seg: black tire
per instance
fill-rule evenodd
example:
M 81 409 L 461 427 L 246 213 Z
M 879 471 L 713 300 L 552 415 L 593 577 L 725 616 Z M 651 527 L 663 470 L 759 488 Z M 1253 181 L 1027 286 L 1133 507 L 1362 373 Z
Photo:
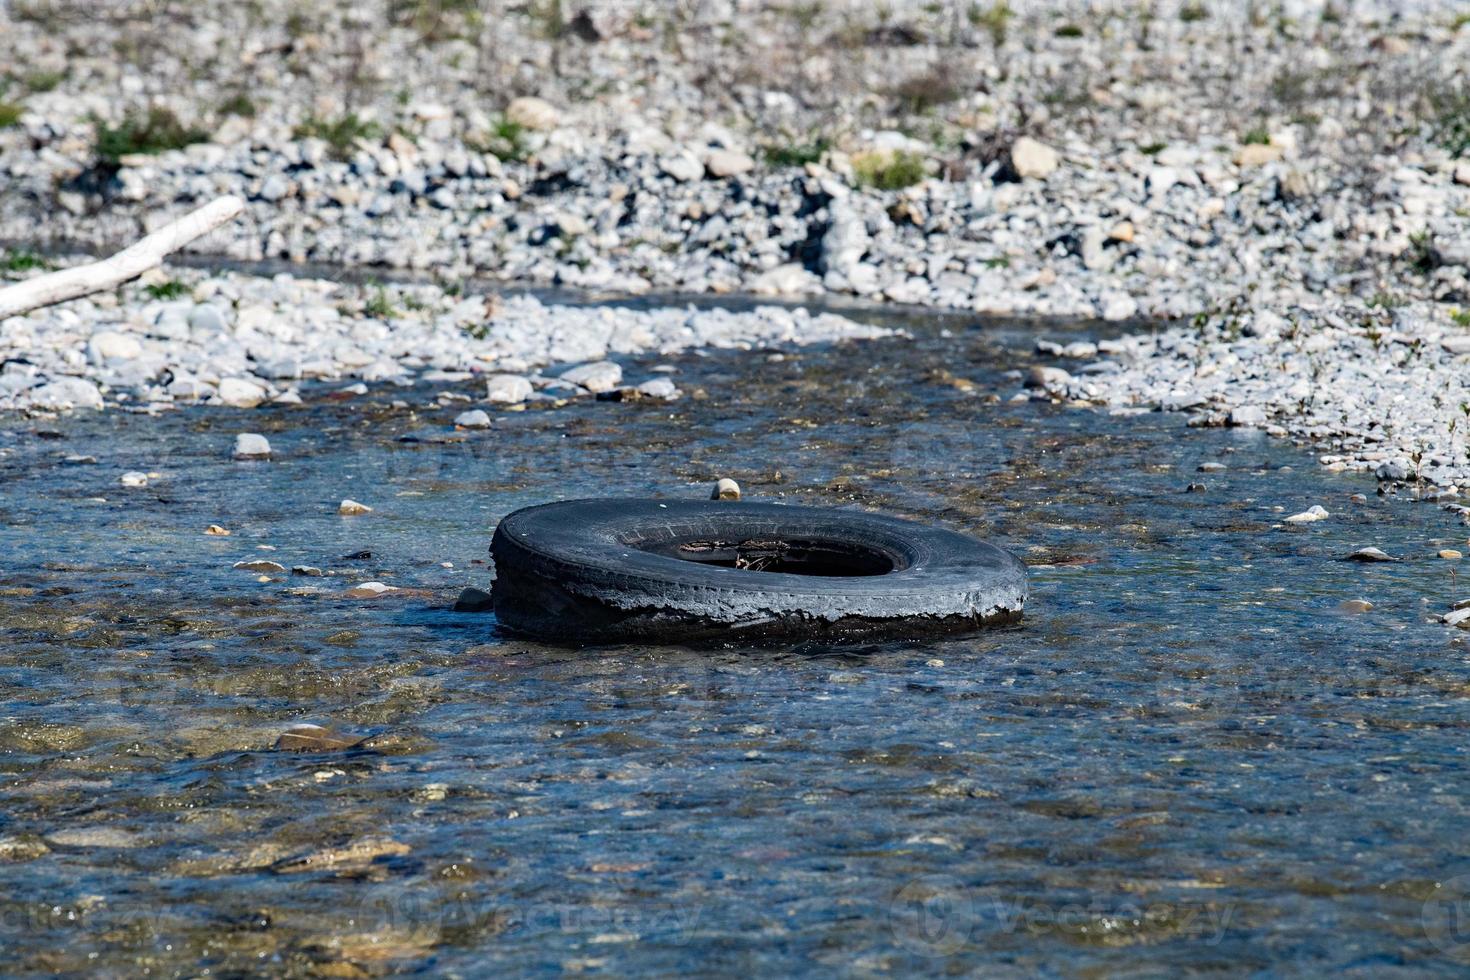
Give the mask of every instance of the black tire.
M 796 637 L 832 641 L 879 636 L 902 637 L 968 630 L 1020 618 L 1028 590 L 1025 567 L 1002 549 L 954 532 L 872 513 L 748 502 L 593 499 L 546 504 L 517 511 L 499 523 L 490 546 L 497 574 L 492 589 L 495 612 L 503 628 L 541 638 L 577 642 L 748 640 Z

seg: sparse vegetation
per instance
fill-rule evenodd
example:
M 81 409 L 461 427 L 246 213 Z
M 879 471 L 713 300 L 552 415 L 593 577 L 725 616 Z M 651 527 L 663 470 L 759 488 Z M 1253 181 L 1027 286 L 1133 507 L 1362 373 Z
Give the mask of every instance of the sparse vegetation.
M 206 140 L 209 134 L 202 129 L 184 124 L 171 109 L 154 105 L 143 112 L 129 112 L 116 127 L 100 122 L 96 123 L 95 154 L 102 163 L 115 164 L 123 156 L 133 154 L 155 154 L 183 147 Z
M 15 125 L 19 120 L 23 111 L 23 107 L 17 103 L 0 100 L 0 129 L 6 128 Z
M 389 0 L 389 16 L 392 22 L 410 28 L 426 42 L 431 43 L 466 37 L 483 25 L 483 18 L 478 0 Z
M 393 304 L 386 289 L 380 285 L 375 285 L 371 294 L 363 303 L 362 311 L 365 316 L 380 319 L 387 319 L 399 316 L 400 312 Z
M 1156 156 L 1167 148 L 1167 144 L 1162 142 L 1153 142 L 1140 147 L 1140 152 L 1148 156 Z
M 30 271 L 47 268 L 48 264 L 41 256 L 34 252 L 24 249 L 16 249 L 0 252 L 0 271 L 13 273 Z
M 1062 38 L 1079 38 L 1083 37 L 1085 32 L 1079 25 L 1069 23 L 1060 25 L 1053 31 L 1055 37 Z
M 1208 9 L 1201 0 L 1191 0 L 1181 5 L 1179 12 L 1179 19 L 1186 23 L 1191 23 L 1206 20 L 1210 17 Z
M 359 139 L 371 141 L 381 139 L 383 135 L 382 127 L 370 120 L 361 119 L 356 113 L 350 112 L 334 119 L 324 119 L 310 115 L 294 129 L 293 134 L 296 138 L 320 138 L 329 145 L 333 156 L 339 159 L 346 159 Z
M 1444 85 L 1430 88 L 1425 96 L 1429 138 L 1452 156 L 1470 156 L 1470 86 L 1462 83 L 1458 85 Z
M 490 153 L 505 162 L 525 162 L 530 156 L 531 151 L 527 139 L 527 129 L 522 125 L 501 115 L 492 125 L 490 132 L 481 140 L 472 145 L 481 152 Z
M 995 47 L 1002 47 L 1006 41 L 1010 19 L 1015 15 L 1007 0 L 996 0 L 987 6 L 982 6 L 977 3 L 972 3 L 968 11 L 968 18 L 971 24 L 977 28 L 982 28 L 988 32 Z
M 58 87 L 65 77 L 64 72 L 50 71 L 34 71 L 25 76 L 23 83 L 27 90 L 33 93 L 43 93 L 52 91 Z
M 176 280 L 169 280 L 164 282 L 147 285 L 143 287 L 144 293 L 153 300 L 175 300 L 190 295 L 193 291 L 187 284 Z
M 1449 316 L 1452 322 L 1461 327 L 1466 328 L 1470 328 L 1470 310 L 1455 308 L 1450 311 Z
M 920 182 L 927 176 L 923 157 L 916 153 L 901 151 L 889 154 L 880 152 L 859 155 L 853 159 L 854 174 L 859 184 L 881 190 L 898 190 Z
M 1435 252 L 1432 234 L 1426 230 L 1410 235 L 1409 247 L 1406 253 L 1406 257 L 1411 267 L 1416 271 L 1422 274 L 1427 274 L 1433 271 L 1438 264 Z
M 763 147 L 761 152 L 765 161 L 772 167 L 799 167 L 811 163 L 819 162 L 830 147 L 830 141 L 820 137 L 809 142 L 778 145 L 770 145 Z
M 1242 135 L 1241 139 L 1242 145 L 1269 145 L 1270 141 L 1270 135 L 1268 130 L 1263 126 L 1257 126 L 1248 130 Z
M 920 114 L 960 98 L 963 92 L 950 67 L 945 62 L 938 62 L 923 72 L 906 79 L 896 87 L 892 93 L 899 103 L 902 110 L 914 114 Z
M 243 92 L 238 92 L 223 100 L 218 110 L 221 115 L 231 115 L 249 118 L 253 118 L 257 112 L 257 108 L 253 100 Z

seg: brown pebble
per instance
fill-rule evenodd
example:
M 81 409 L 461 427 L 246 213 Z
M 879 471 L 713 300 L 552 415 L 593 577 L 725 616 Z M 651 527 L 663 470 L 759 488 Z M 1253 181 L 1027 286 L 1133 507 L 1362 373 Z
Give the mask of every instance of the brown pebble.
M 315 724 L 304 723 L 292 726 L 279 736 L 274 747 L 279 750 L 316 752 L 345 750 L 362 742 L 362 737 L 344 735 Z
M 1460 560 L 1463 556 L 1460 551 L 1452 549 L 1443 549 L 1438 552 L 1438 557 L 1448 560 Z
M 1348 613 L 1361 613 L 1369 611 L 1373 608 L 1373 604 L 1367 600 L 1357 599 L 1352 599 L 1341 602 L 1338 607 L 1340 611 Z

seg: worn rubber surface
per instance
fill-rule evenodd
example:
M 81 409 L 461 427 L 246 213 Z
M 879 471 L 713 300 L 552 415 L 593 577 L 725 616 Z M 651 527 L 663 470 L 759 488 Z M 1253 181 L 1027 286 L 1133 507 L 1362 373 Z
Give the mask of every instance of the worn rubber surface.
M 777 638 L 842 639 L 915 636 L 966 630 L 1019 618 L 1028 592 L 1025 567 L 1008 552 L 964 535 L 882 515 L 854 511 L 745 502 L 590 499 L 540 505 L 515 512 L 501 521 L 490 544 L 497 575 L 491 592 L 498 620 L 507 629 L 548 639 L 575 642 L 754 640 Z

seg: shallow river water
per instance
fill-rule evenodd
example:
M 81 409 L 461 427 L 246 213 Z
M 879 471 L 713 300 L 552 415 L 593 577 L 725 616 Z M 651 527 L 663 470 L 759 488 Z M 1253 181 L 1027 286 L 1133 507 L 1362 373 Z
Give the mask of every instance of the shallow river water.
M 1436 508 L 1376 496 L 1371 479 L 1322 473 L 1308 453 L 1249 431 L 1187 430 L 1179 416 L 1118 417 L 1068 406 L 1008 401 L 1035 334 L 1023 326 L 929 319 L 907 323 L 915 338 L 799 351 L 695 354 L 629 361 L 633 381 L 668 362 L 687 397 L 673 404 L 595 402 L 498 414 L 492 432 L 441 443 L 460 404 L 433 407 L 438 388 L 377 388 L 357 399 L 308 393 L 307 406 L 0 421 L 0 942 L 8 973 L 359 976 L 393 973 L 950 973 L 1167 976 L 1183 970 L 1461 974 L 1470 958 L 1466 753 L 1470 675 L 1462 634 L 1431 620 L 1465 593 L 1438 549 L 1465 545 L 1464 530 Z M 844 649 L 560 649 L 498 635 L 493 617 L 448 611 L 461 587 L 488 586 L 487 545 L 496 519 L 531 502 L 584 495 L 701 495 L 721 475 L 739 478 L 748 498 L 878 509 L 963 529 L 1009 547 L 1034 567 L 1025 623 L 965 639 Z M 331 726 L 359 744 L 319 753 L 276 749 L 280 733 L 299 721 Z M 272 463 L 230 462 L 235 433 L 264 432 L 277 452 Z M 246 558 L 323 568 L 325 577 L 260 575 L 231 568 Z M 1367 544 L 1407 560 L 1367 566 L 1338 559 Z M 343 594 L 367 579 L 404 590 L 369 600 Z M 1333 516 L 1300 528 L 1280 521 L 1315 503 Z M 339 517 L 344 496 L 372 505 L 371 515 Z M 118 485 L 127 470 L 157 473 L 143 489 Z M 1338 609 L 1356 597 L 1374 603 L 1366 614 Z

